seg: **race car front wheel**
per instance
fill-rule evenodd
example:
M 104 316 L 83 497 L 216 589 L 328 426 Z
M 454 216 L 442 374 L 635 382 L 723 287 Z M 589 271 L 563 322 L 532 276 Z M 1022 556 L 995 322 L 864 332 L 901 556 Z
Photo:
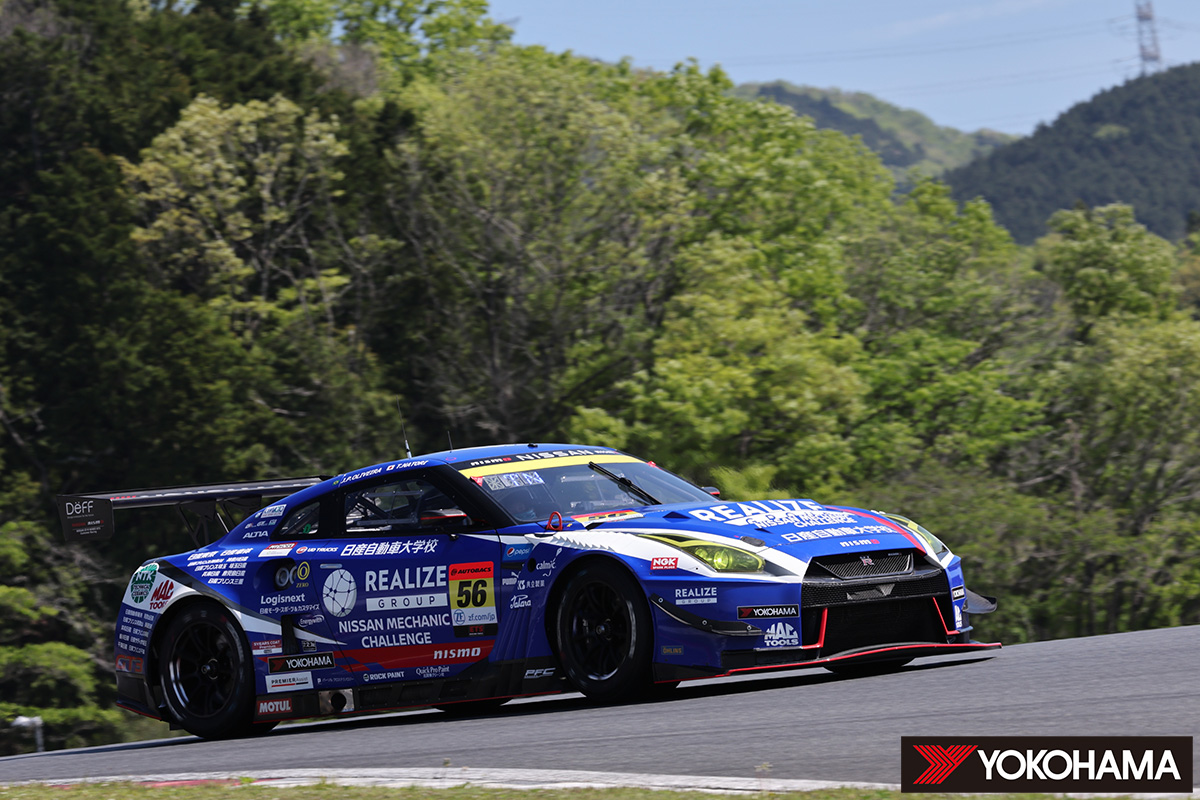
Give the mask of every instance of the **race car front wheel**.
M 204 600 L 188 607 L 170 621 L 159 650 L 158 672 L 167 712 L 175 723 L 192 734 L 205 738 L 226 738 L 263 732 L 272 725 L 255 725 L 252 721 L 254 690 L 252 665 L 244 635 L 228 611 L 215 602 Z
M 568 679 L 581 692 L 591 698 L 608 702 L 641 696 L 650 684 L 652 635 L 649 609 L 638 583 L 618 565 L 596 561 L 586 565 L 568 579 L 555 615 L 556 640 L 560 661 Z

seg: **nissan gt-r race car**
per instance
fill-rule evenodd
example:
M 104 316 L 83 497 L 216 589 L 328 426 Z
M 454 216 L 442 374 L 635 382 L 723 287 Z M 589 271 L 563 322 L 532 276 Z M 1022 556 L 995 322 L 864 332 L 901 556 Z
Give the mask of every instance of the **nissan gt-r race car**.
M 202 528 L 217 520 L 232 526 L 211 544 L 143 563 L 128 582 L 116 624 L 115 665 L 119 705 L 210 739 L 263 732 L 284 719 L 367 713 L 421 706 L 477 711 L 519 696 L 576 690 L 603 702 L 630 698 L 689 679 L 808 665 L 849 673 L 894 670 L 914 657 L 998 648 L 971 640 L 970 616 L 995 609 L 994 601 L 966 589 L 959 558 L 925 528 L 894 514 L 823 505 L 808 499 L 721 502 L 714 489 L 702 489 L 667 471 L 616 449 L 559 444 L 513 444 L 449 451 L 383 463 L 326 479 L 314 478 L 60 496 L 60 516 L 68 539 L 102 539 L 113 534 L 113 510 L 173 504 L 197 513 Z M 261 508 L 263 497 L 284 498 Z

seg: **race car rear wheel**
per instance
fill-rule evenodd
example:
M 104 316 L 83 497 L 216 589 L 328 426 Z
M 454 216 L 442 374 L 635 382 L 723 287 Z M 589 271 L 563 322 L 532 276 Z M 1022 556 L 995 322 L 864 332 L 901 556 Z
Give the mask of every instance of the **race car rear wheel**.
M 170 621 L 159 649 L 158 672 L 166 708 L 171 720 L 192 734 L 209 739 L 226 738 L 264 732 L 273 726 L 269 723 L 255 726 L 252 721 L 254 690 L 252 664 L 245 638 L 240 627 L 228 611 L 215 602 L 204 600 L 189 606 Z
M 568 579 L 555 614 L 555 630 L 559 659 L 568 678 L 579 691 L 591 698 L 606 702 L 635 698 L 642 695 L 650 684 L 652 636 L 650 612 L 638 583 L 619 566 L 601 561 L 595 561 L 586 565 Z

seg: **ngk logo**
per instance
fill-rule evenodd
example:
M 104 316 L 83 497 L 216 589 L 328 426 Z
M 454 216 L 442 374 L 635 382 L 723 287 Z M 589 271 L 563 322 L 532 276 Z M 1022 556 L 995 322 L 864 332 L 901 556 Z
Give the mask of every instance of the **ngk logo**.
M 650 570 L 662 570 L 677 569 L 678 557 L 656 557 L 651 560 Z
M 175 584 L 171 581 L 165 580 L 154 589 L 149 605 L 151 610 L 160 611 L 171 598 L 173 595 Z

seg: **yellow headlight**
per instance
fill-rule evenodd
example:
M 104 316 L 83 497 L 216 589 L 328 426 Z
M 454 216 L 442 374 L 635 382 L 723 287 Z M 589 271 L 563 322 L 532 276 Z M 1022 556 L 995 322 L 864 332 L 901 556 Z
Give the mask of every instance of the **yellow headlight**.
M 690 542 L 682 545 L 681 549 L 705 562 L 715 570 L 725 572 L 759 572 L 763 570 L 764 560 L 752 553 L 737 548 L 709 543 L 695 542 Z
M 753 553 L 731 546 L 718 544 L 696 539 L 691 539 L 681 535 L 642 534 L 644 538 L 653 539 L 677 548 L 702 561 L 717 571 L 728 572 L 762 572 L 765 563 L 763 559 Z

